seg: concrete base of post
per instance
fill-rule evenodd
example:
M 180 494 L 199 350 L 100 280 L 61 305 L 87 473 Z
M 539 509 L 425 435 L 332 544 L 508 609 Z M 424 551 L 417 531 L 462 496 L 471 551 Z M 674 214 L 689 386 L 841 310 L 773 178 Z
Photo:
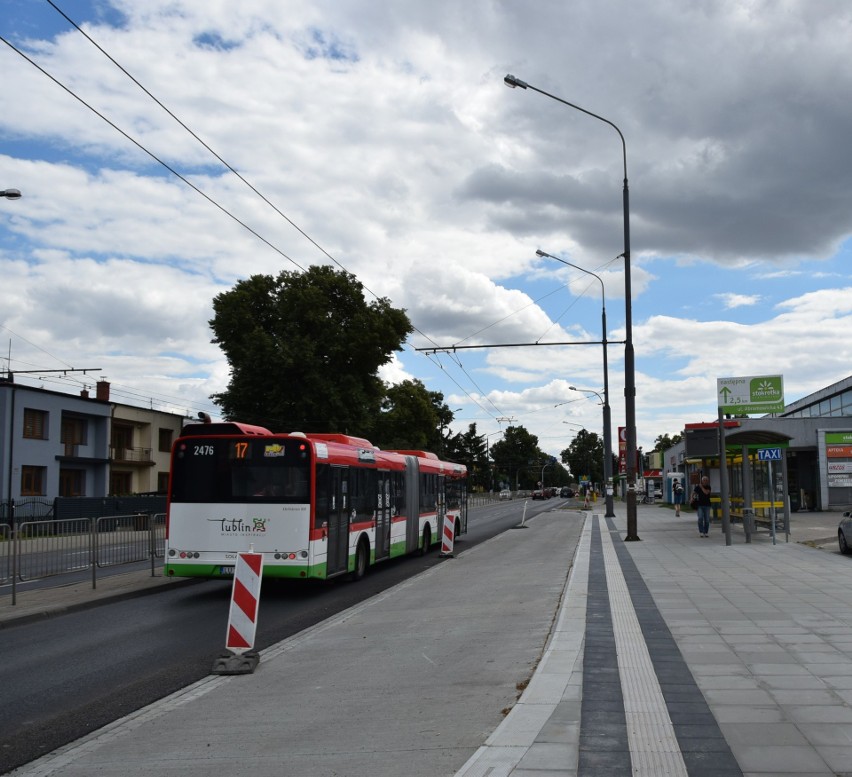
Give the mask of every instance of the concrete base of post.
M 249 674 L 253 672 L 259 662 L 259 654 L 255 651 L 250 651 L 238 654 L 228 651 L 216 659 L 211 670 L 212 674 L 226 675 Z

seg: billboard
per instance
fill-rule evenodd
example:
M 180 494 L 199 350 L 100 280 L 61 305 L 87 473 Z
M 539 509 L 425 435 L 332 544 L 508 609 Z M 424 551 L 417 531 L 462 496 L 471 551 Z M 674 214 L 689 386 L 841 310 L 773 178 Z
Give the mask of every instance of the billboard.
M 720 411 L 725 414 L 736 415 L 782 413 L 784 409 L 783 378 L 781 375 L 756 376 L 721 378 L 717 379 L 717 400 Z

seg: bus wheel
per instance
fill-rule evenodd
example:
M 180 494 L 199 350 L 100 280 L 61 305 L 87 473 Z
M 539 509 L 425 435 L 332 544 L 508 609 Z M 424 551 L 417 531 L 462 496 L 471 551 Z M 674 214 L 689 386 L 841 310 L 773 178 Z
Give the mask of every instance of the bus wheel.
M 352 580 L 359 580 L 365 576 L 368 567 L 369 559 L 369 549 L 366 540 L 361 539 L 357 545 L 354 569 L 350 575 Z
M 428 525 L 424 527 L 423 534 L 423 542 L 421 550 L 421 555 L 425 555 L 429 552 L 432 542 L 431 531 Z

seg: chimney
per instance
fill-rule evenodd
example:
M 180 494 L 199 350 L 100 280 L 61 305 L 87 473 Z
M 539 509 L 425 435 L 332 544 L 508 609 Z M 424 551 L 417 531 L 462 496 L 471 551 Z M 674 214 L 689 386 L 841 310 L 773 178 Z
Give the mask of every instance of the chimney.
M 96 399 L 103 401 L 109 401 L 110 397 L 110 383 L 104 380 L 102 380 L 97 382 L 96 387 Z
M 85 388 L 81 390 L 80 394 L 81 398 L 89 398 L 89 393 L 88 389 Z

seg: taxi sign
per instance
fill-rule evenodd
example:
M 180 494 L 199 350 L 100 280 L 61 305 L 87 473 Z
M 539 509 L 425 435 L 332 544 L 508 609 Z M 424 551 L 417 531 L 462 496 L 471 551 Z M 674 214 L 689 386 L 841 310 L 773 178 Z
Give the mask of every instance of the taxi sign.
M 758 449 L 758 460 L 763 461 L 782 461 L 781 447 L 776 447 L 774 448 L 768 448 Z

